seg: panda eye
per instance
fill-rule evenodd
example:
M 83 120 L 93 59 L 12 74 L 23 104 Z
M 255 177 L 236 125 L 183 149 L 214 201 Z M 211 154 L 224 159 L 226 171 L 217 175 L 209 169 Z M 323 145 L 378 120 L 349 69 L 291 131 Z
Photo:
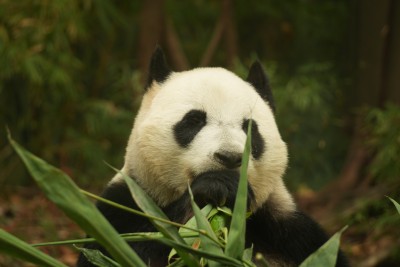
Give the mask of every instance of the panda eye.
M 191 110 L 191 111 L 187 113 L 184 117 L 182 121 L 185 123 L 189 126 L 204 126 L 206 123 L 206 113 L 202 111 L 198 110 Z
M 207 117 L 205 112 L 200 110 L 192 110 L 187 113 L 184 116 L 179 122 L 175 124 L 173 128 L 175 139 L 181 147 L 187 147 L 206 124 L 206 117 Z
M 254 158 L 255 159 L 259 159 L 263 153 L 265 149 L 265 144 L 264 140 L 259 131 L 258 127 L 257 122 L 253 120 L 252 123 L 251 131 L 252 149 L 252 154 Z M 249 126 L 249 120 L 245 119 L 242 124 L 242 128 L 245 133 L 247 134 L 248 124 Z

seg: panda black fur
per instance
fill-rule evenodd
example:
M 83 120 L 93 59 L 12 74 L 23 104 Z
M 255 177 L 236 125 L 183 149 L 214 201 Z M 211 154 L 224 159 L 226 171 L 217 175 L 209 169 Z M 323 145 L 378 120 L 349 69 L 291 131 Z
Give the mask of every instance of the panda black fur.
M 182 223 L 186 222 L 191 215 L 191 210 L 187 185 L 189 180 L 196 202 L 201 206 L 207 204 L 233 206 L 239 178 L 239 172 L 249 119 L 252 119 L 252 155 L 250 159 L 248 171 L 249 189 L 248 199 L 249 207 L 253 213 L 247 221 L 246 230 L 246 242 L 249 247 L 253 243 L 255 252 L 261 252 L 270 262 L 272 266 L 297 266 L 310 254 L 327 241 L 327 236 L 317 223 L 297 209 L 282 180 L 287 164 L 287 149 L 279 134 L 274 117 L 274 102 L 267 78 L 260 63 L 256 62 L 251 66 L 246 82 L 223 68 L 199 68 L 182 72 L 174 72 L 169 69 L 161 49 L 157 48 L 152 57 L 146 90 L 127 145 L 124 167 L 122 171 L 137 181 L 142 188 L 155 200 L 171 220 Z M 146 219 L 99 202 L 97 206 L 118 232 L 123 233 L 155 231 L 154 227 Z M 166 266 L 170 248 L 155 242 L 138 242 L 129 244 L 143 260 L 151 266 Z M 103 197 L 138 210 L 138 208 L 121 176 L 116 174 L 103 193 Z M 345 259 L 340 251 L 336 266 L 348 266 Z M 92 266 L 81 254 L 78 261 L 78 266 Z M 97 243 L 85 245 L 89 248 L 99 249 L 106 253 Z

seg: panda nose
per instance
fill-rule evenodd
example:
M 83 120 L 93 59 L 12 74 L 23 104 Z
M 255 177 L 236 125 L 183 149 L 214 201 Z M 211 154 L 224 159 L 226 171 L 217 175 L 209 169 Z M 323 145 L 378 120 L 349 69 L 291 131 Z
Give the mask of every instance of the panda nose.
M 242 153 L 239 153 L 227 151 L 217 151 L 219 152 L 215 152 L 214 155 L 215 160 L 226 167 L 230 169 L 233 169 L 241 166 L 242 157 Z

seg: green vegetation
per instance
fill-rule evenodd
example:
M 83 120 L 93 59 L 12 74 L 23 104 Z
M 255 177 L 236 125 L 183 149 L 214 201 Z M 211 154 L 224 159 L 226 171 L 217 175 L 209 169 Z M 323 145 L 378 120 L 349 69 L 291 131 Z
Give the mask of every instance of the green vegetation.
M 400 166 L 399 162 L 400 156 L 400 134 L 398 125 L 400 125 L 400 107 L 389 103 L 382 109 L 377 108 L 367 111 L 365 127 L 366 127 L 365 131 L 369 133 L 368 142 L 368 147 L 376 153 L 369 168 L 372 175 L 378 181 L 387 182 L 389 185 L 397 187 L 398 183 L 398 179 L 400 176 Z
M 115 166 L 121 166 L 125 146 L 143 86 L 140 82 L 139 59 L 141 53 L 138 49 L 141 6 L 140 2 L 116 3 L 89 1 L 30 1 L 21 3 L 17 1 L 7 0 L 0 3 L 0 66 L 7 66 L 0 73 L 0 127 L 0 135 L 5 137 L 4 126 L 8 125 L 16 139 L 39 156 L 56 165 L 74 177 L 79 177 L 80 184 L 103 185 L 112 174 L 108 168 L 97 163 L 105 160 Z M 329 146 L 342 142 L 341 136 L 336 134 L 342 129 L 335 123 L 339 116 L 315 111 L 321 107 L 331 112 L 340 107 L 333 99 L 339 89 L 337 70 L 331 62 L 340 51 L 332 45 L 329 51 L 319 50 L 318 54 L 307 48 L 312 40 L 309 36 L 315 36 L 321 43 L 329 43 L 334 39 L 339 40 L 344 33 L 340 26 L 346 19 L 346 0 L 337 5 L 319 3 L 315 6 L 296 4 L 295 9 L 284 3 L 276 5 L 269 1 L 245 6 L 240 2 L 235 8 L 237 31 L 248 42 L 242 42 L 235 61 L 246 69 L 256 56 L 266 62 L 276 93 L 282 96 L 277 98 L 278 116 L 285 139 L 290 145 L 290 152 L 293 164 L 289 171 L 290 181 L 318 182 L 333 178 L 338 172 L 344 150 L 342 146 Z M 220 5 L 211 1 L 167 1 L 165 11 L 173 22 L 191 66 L 197 66 L 211 37 L 215 19 L 220 12 Z M 0 184 L 4 188 L 12 185 L 29 184 L 30 180 L 4 138 L 0 138 Z M 224 65 L 225 49 L 218 49 L 210 65 Z M 304 151 L 297 143 L 311 145 L 315 157 L 303 156 Z M 294 34 L 296 36 L 289 49 L 278 44 Z M 289 31 L 275 33 L 271 25 L 289 25 Z M 194 9 L 205 10 L 195 16 L 185 10 Z M 294 98 L 303 103 L 300 107 L 290 105 Z M 318 22 L 327 25 L 319 28 L 308 27 Z M 327 145 L 327 149 L 318 148 L 321 142 Z M 270 40 L 267 36 L 284 35 Z M 325 77 L 329 75 L 330 79 L 327 84 Z M 325 27 L 331 28 L 328 35 Z M 298 32 L 293 26 L 301 27 Z M 149 44 L 151 51 L 155 45 Z
M 356 262 L 365 260 L 371 253 L 365 248 L 356 256 L 359 246 L 371 246 L 379 243 L 377 239 L 399 235 L 399 216 L 386 201 L 384 194 L 400 200 L 400 127 L 399 63 L 397 54 L 400 32 L 397 21 L 399 6 L 396 0 L 384 5 L 378 1 L 367 5 L 364 1 L 346 0 L 306 1 L 212 1 L 206 0 L 186 1 L 154 0 L 150 15 L 145 8 L 150 1 L 102 1 L 84 0 L 26 1 L 2 0 L 0 6 L 0 192 L 7 201 L 23 186 L 32 186 L 32 181 L 6 139 L 6 126 L 23 146 L 69 175 L 82 187 L 97 191 L 114 175 L 113 171 L 101 162 L 105 161 L 116 167 L 122 166 L 124 150 L 143 87 L 148 57 L 157 42 L 164 47 L 173 68 L 178 70 L 203 64 L 228 67 L 244 78 L 253 59 L 261 60 L 269 75 L 277 106 L 276 118 L 283 138 L 288 145 L 290 159 L 285 181 L 293 192 L 300 189 L 309 193 L 316 203 L 334 207 L 328 215 L 339 214 L 342 221 L 331 224 L 331 230 L 349 223 L 351 227 L 343 234 L 349 236 L 346 253 Z M 9 212 L 9 216 L 0 216 L 1 224 L 16 214 L 12 207 L 0 207 Z M 49 220 L 37 224 L 56 226 Z M 222 22 L 226 22 L 224 31 L 219 31 Z M 318 204 L 304 205 L 311 210 Z M 332 180 L 342 186 L 331 187 Z M 382 246 L 381 251 L 392 250 Z M 399 249 L 392 253 L 400 255 Z M 323 193 L 316 192 L 324 187 Z
M 169 222 L 166 216 L 161 210 L 133 179 L 124 176 L 134 199 L 162 236 L 158 236 L 156 240 L 172 247 L 180 257 L 174 259 L 170 266 L 247 266 L 256 266 L 252 261 L 252 248 L 245 248 L 246 205 L 247 195 L 247 167 L 251 146 L 251 123 L 249 123 L 247 139 L 243 159 L 237 196 L 231 217 L 227 219 L 227 212 L 223 210 L 211 209 L 207 205 L 208 214 L 203 214 L 191 195 L 196 227 L 191 226 L 194 222 L 189 220 L 188 224 L 180 227 L 188 228 L 197 235 L 186 240 L 177 229 L 175 223 Z M 66 174 L 27 151 L 9 137 L 11 144 L 23 161 L 32 176 L 47 196 L 51 200 L 84 230 L 107 249 L 116 261 L 114 261 L 97 251 L 86 249 L 80 249 L 90 261 L 98 266 L 146 266 L 129 246 L 100 213 Z M 14 257 L 43 266 L 65 266 L 42 252 L 0 229 L 0 251 Z M 321 264 L 328 266 L 335 266 L 339 245 L 340 232 L 307 259 L 302 266 L 315 266 Z M 262 263 L 266 261 L 258 254 L 256 258 Z M 225 239 L 221 238 L 220 232 L 226 232 Z M 152 239 L 152 235 L 141 235 L 145 238 Z M 225 222 L 229 220 L 229 229 L 221 220 Z M 58 245 L 67 243 L 60 241 Z

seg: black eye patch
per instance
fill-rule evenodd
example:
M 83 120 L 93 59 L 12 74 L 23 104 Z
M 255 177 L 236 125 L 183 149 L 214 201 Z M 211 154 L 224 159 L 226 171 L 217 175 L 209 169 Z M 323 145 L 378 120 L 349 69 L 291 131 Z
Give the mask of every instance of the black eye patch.
M 176 124 L 175 124 L 173 128 L 175 139 L 181 147 L 187 147 L 192 141 L 198 133 L 206 124 L 207 115 L 204 111 L 200 110 L 191 110 L 186 113 L 182 119 Z
M 259 132 L 257 123 L 253 119 L 252 123 L 251 134 L 252 155 L 254 159 L 259 159 L 263 153 L 265 148 L 265 143 L 263 138 Z M 249 123 L 249 119 L 244 119 L 242 127 L 243 131 L 247 134 L 247 131 Z

